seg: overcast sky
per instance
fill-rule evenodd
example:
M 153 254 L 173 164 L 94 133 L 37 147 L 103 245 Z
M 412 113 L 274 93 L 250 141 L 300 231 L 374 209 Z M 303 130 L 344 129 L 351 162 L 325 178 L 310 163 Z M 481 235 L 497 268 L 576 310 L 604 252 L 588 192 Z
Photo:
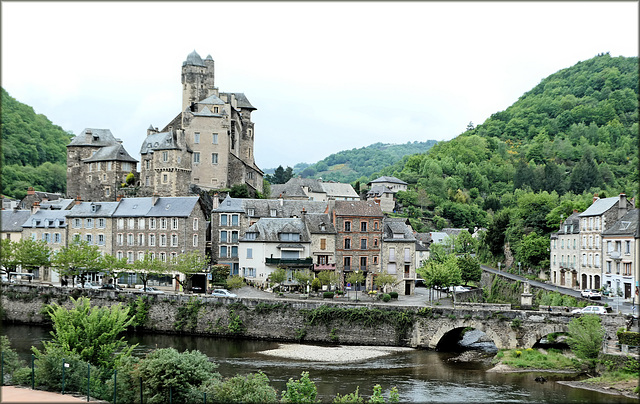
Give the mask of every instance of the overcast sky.
M 263 169 L 292 166 L 299 162 L 314 163 L 337 151 L 363 147 L 377 142 L 390 143 L 451 139 L 464 131 L 468 123 L 481 124 L 494 112 L 504 110 L 548 75 L 607 51 L 613 56 L 638 56 L 638 2 L 265 2 L 2 2 L 2 85 L 10 95 L 45 115 L 54 123 L 75 134 L 88 127 L 110 129 L 136 159 L 149 125 L 162 128 L 181 111 L 181 64 L 194 48 L 203 58 L 210 54 L 216 62 L 216 86 L 223 92 L 243 92 L 258 111 L 254 111 L 256 164 Z

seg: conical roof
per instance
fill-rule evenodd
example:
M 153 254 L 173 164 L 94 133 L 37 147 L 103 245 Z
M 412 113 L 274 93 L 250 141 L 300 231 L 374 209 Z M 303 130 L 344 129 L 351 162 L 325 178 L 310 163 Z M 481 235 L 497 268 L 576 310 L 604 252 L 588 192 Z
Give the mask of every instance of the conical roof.
M 186 61 L 183 62 L 183 66 L 188 65 L 201 66 L 205 66 L 205 65 L 199 54 L 194 50 L 194 51 L 190 53 L 187 57 Z

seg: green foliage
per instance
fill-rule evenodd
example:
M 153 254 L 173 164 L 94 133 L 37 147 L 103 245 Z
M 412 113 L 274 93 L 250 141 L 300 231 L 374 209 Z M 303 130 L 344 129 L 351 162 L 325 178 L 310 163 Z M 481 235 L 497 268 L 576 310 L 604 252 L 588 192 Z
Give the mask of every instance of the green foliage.
M 242 320 L 238 314 L 237 315 L 233 309 L 229 313 L 229 320 L 228 331 L 232 334 L 236 334 L 240 335 L 246 333 L 246 327 L 243 323 Z
M 131 323 L 132 327 L 144 326 L 147 320 L 148 312 L 150 307 L 149 298 L 148 296 L 141 296 L 134 300 L 130 301 L 128 305 L 129 311 L 129 315 L 134 319 Z
M 476 258 L 466 253 L 465 255 L 457 258 L 457 264 L 460 270 L 461 279 L 466 286 L 470 282 L 479 282 L 482 274 L 482 270 L 480 264 Z
M 227 278 L 226 282 L 226 286 L 230 289 L 239 289 L 246 285 L 244 281 L 244 277 L 238 275 L 234 275 Z
M 334 293 L 333 292 L 325 291 L 323 294 L 323 298 L 332 298 L 334 297 Z
M 0 351 L 3 355 L 3 363 L 5 375 L 6 376 L 12 373 L 26 364 L 21 360 L 16 352 L 11 348 L 9 339 L 3 334 L 0 338 Z
M 66 146 L 70 141 L 72 134 L 53 124 L 43 115 L 34 113 L 33 108 L 19 102 L 10 96 L 3 88 L 2 93 L 2 135 L 2 152 L 0 163 L 2 170 L 2 189 L 0 193 L 20 199 L 24 197 L 29 186 L 33 186 L 37 190 L 60 193 L 64 193 L 66 189 Z
M 398 292 L 393 291 L 389 293 L 390 297 L 393 299 L 398 299 Z
M 308 269 L 303 269 L 305 270 L 298 270 L 293 273 L 293 278 L 297 281 L 299 285 L 303 286 L 303 287 L 306 292 L 306 286 L 310 283 L 314 276 L 312 272 Z
M 208 393 L 208 397 L 213 397 L 212 402 L 227 403 L 254 403 L 256 404 L 277 402 L 277 390 L 270 385 L 269 378 L 260 371 L 257 373 L 250 373 L 245 376 L 239 375 L 222 380 L 210 379 L 204 382 L 200 389 Z
M 396 276 L 389 274 L 386 270 L 374 276 L 374 284 L 379 287 L 384 291 L 385 291 L 387 286 L 392 285 L 398 282 L 398 280 Z
M 354 392 L 343 395 L 337 394 L 333 401 L 334 404 L 357 404 L 364 403 L 364 398 L 359 395 L 359 385 Z
M 223 265 L 217 264 L 219 265 L 212 265 L 211 268 L 212 281 L 210 281 L 214 284 L 225 284 L 226 280 L 230 274 L 230 267 L 227 265 Z
M 145 398 L 145 403 L 169 403 L 170 388 L 173 402 L 187 402 L 191 389 L 196 389 L 206 381 L 215 378 L 219 378 L 219 374 L 215 372 L 217 365 L 210 361 L 207 356 L 196 350 L 179 353 L 175 348 L 166 348 L 152 351 L 143 358 L 133 370 L 132 375 L 136 380 L 141 377 L 144 381 L 143 386 L 143 394 Z
M 457 258 L 453 255 L 446 255 L 440 263 L 434 259 L 430 259 L 421 267 L 415 271 L 424 279 L 425 285 L 429 288 L 438 286 L 436 287 L 446 288 L 450 286 L 460 285 L 462 282 L 461 271 L 457 264 Z
M 198 323 L 198 319 L 201 311 L 204 310 L 204 305 L 200 299 L 196 297 L 190 297 L 190 298 L 186 305 L 178 307 L 177 319 L 174 324 L 174 328 L 176 331 L 187 330 L 196 330 Z
M 350 275 L 345 276 L 345 282 L 350 283 L 355 286 L 357 284 L 362 285 L 364 281 L 364 276 L 363 272 L 359 271 L 354 271 L 352 272 L 348 274 Z
M 567 340 L 568 345 L 578 358 L 594 359 L 598 356 L 605 333 L 602 327 L 600 318 L 596 315 L 588 314 L 572 320 L 569 324 L 569 336 Z
M 573 370 L 577 370 L 581 368 L 580 361 L 574 358 L 569 358 L 562 353 L 562 351 L 550 349 L 543 353 L 536 349 L 529 348 L 525 350 L 500 350 L 495 360 L 499 360 L 505 364 L 516 368 L 533 369 Z
M 340 280 L 340 277 L 336 272 L 332 271 L 320 271 L 322 272 L 318 273 L 317 278 L 321 283 L 323 285 L 327 285 L 333 287 L 337 286 Z
M 640 333 L 638 332 L 620 330 L 617 332 L 618 342 L 621 344 L 625 344 L 631 346 L 640 346 Z
M 234 198 L 250 198 L 251 195 L 250 195 L 248 187 L 246 184 L 237 184 L 232 186 L 228 195 Z
M 274 287 L 275 285 L 279 285 L 287 279 L 287 274 L 285 269 L 279 267 L 269 275 L 269 278 L 271 287 Z
M 383 302 L 389 302 L 391 300 L 391 296 L 388 294 L 383 294 L 382 297 Z
M 281 401 L 283 403 L 317 403 L 317 389 L 315 384 L 309 377 L 309 372 L 302 372 L 300 380 L 289 379 L 286 385 L 286 389 L 283 393 Z
M 273 175 L 269 174 L 264 175 L 264 179 L 271 184 L 284 184 L 290 180 L 293 176 L 293 168 L 289 167 L 285 170 L 280 164 L 275 170 Z
M 72 284 L 75 284 L 75 277 L 88 272 L 95 272 L 101 269 L 101 265 L 102 261 L 100 252 L 97 245 L 89 245 L 87 241 L 74 240 L 67 246 L 63 247 L 57 251 L 53 260 L 53 265 L 55 266 L 61 277 L 68 276 L 72 278 Z
M 176 272 L 184 276 L 182 277 L 175 275 L 175 280 L 181 284 L 184 290 L 190 290 L 191 284 L 191 280 L 195 274 L 205 272 L 207 267 L 207 262 L 202 252 L 198 251 L 193 251 L 181 254 L 169 262 L 167 267 L 164 268 L 165 271 Z

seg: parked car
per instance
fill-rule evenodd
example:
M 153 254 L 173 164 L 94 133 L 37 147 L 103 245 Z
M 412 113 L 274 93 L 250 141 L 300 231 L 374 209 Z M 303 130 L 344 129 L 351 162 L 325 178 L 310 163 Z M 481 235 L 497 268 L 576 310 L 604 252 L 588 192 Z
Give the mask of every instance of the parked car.
M 602 295 L 596 290 L 586 289 L 581 291 L 581 296 L 585 298 L 592 299 L 601 299 L 602 297 Z
M 424 279 L 418 278 L 415 281 L 415 287 L 426 287 Z
M 161 290 L 159 290 L 153 287 L 147 287 L 145 288 L 140 288 L 140 291 L 151 294 L 165 294 L 165 292 Z
M 120 291 L 124 290 L 118 285 L 110 284 L 103 284 L 100 288 L 100 289 L 109 290 L 113 290 Z
M 228 297 L 233 298 L 237 297 L 237 295 L 228 291 L 229 290 L 223 289 L 214 289 L 211 294 L 212 296 L 223 297 Z
M 601 306 L 587 306 L 581 309 L 576 309 L 571 312 L 573 314 L 606 314 L 607 312 L 606 308 L 605 308 Z
M 74 286 L 77 288 L 92 289 L 100 289 L 100 286 L 94 283 L 88 282 L 83 283 L 85 284 L 78 283 Z
M 471 289 L 471 288 L 463 286 L 450 286 L 448 290 L 451 292 L 455 291 L 456 292 L 463 292 L 470 291 Z

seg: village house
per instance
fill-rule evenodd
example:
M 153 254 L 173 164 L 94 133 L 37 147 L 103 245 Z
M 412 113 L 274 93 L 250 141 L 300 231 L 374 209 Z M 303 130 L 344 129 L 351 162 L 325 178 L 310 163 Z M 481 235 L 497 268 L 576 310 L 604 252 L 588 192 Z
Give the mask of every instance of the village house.
M 606 230 L 602 231 L 602 240 L 604 248 L 602 253 L 604 261 L 603 274 L 603 279 L 604 287 L 614 293 L 614 295 L 621 295 L 626 299 L 635 299 L 637 302 L 637 272 L 638 260 L 636 244 L 638 242 L 639 216 L 640 209 L 632 209 L 619 220 L 614 223 Z
M 578 260 L 579 254 L 580 233 L 579 216 L 579 212 L 574 210 L 573 214 L 568 217 L 561 225 L 559 231 L 551 234 L 550 259 L 550 273 L 552 283 L 559 286 L 576 289 L 579 288 L 578 274 L 580 269 Z
M 296 177 L 290 179 L 286 184 L 275 184 L 271 185 L 271 198 L 276 199 L 280 198 L 284 199 L 299 200 L 321 201 L 338 200 L 360 200 L 359 196 L 350 184 L 341 183 L 330 181 L 326 182 L 318 179 Z
M 382 253 L 383 271 L 395 276 L 397 280 L 392 289 L 402 295 L 412 295 L 414 292 L 416 276 L 415 268 L 416 242 L 412 228 L 407 222 L 407 218 L 384 218 L 383 223 L 383 234 Z
M 0 238 L 16 242 L 20 241 L 22 239 L 23 229 L 22 225 L 25 223 L 31 214 L 31 210 L 21 209 L 11 209 L 9 210 L 4 210 L 0 211 L 1 216 L 0 219 Z
M 399 191 L 406 191 L 408 187 L 407 183 L 395 177 L 389 176 L 383 176 L 371 181 L 367 184 L 370 188 L 366 195 L 366 201 L 372 200 L 380 205 L 383 212 L 394 212 L 396 208 L 396 201 L 395 194 Z

